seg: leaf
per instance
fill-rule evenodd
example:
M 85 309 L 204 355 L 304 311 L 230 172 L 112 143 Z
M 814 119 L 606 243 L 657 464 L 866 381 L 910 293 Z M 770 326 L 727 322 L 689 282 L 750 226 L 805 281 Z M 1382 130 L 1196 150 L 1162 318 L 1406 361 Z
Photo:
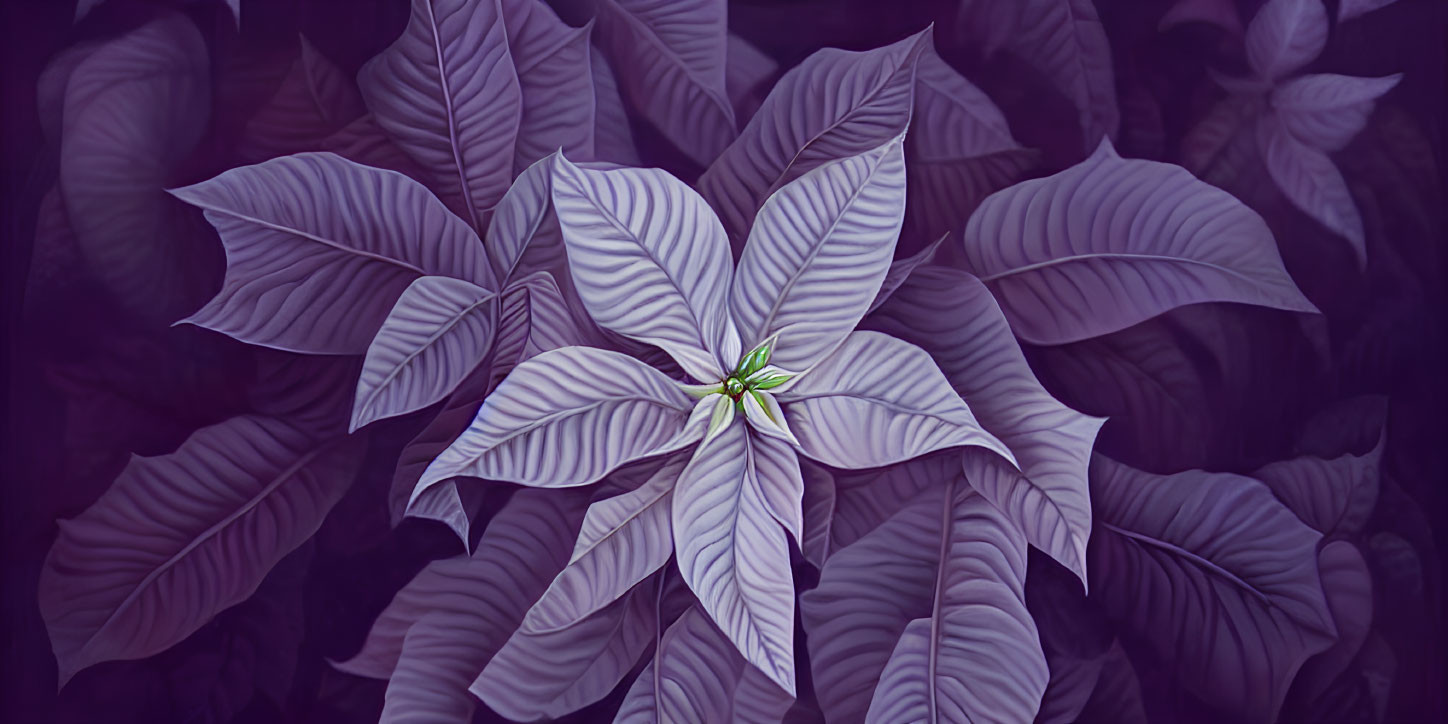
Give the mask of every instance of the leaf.
M 779 65 L 775 60 L 735 33 L 729 33 L 726 38 L 725 86 L 737 120 L 746 120 L 754 114 L 768 89 L 766 84 L 779 72 Z
M 574 28 L 562 22 L 547 4 L 538 0 L 503 0 L 499 2 L 520 93 L 521 103 L 512 173 L 516 174 L 561 148 L 578 158 L 597 159 L 596 136 L 601 105 L 593 74 L 593 52 L 589 41 L 593 26 Z
M 569 563 L 558 575 L 524 620 L 521 632 L 533 634 L 560 632 L 583 621 L 616 600 L 667 563 L 673 552 L 670 512 L 675 484 L 689 458 L 675 455 L 636 489 L 592 504 L 589 508 Z
M 194 212 L 167 196 L 162 190 L 175 181 L 183 163 L 197 147 L 207 128 L 210 104 L 208 53 L 203 37 L 186 17 L 172 12 L 102 44 L 78 61 L 65 86 L 59 161 L 59 185 L 80 255 L 95 278 L 128 309 L 152 321 L 170 322 L 206 297 L 215 277 L 197 271 L 213 268 L 210 244 L 200 241 L 208 234 Z
M 485 400 L 469 428 L 428 466 L 412 495 L 414 503 L 425 489 L 456 476 L 470 476 L 540 487 L 570 487 L 591 484 L 626 462 L 679 449 L 702 436 L 702 427 L 687 425 L 694 402 L 663 374 L 621 353 L 585 347 L 567 347 L 547 352 L 518 366 Z
M 779 395 L 804 455 L 837 468 L 870 468 L 901 462 L 942 448 L 965 445 L 985 447 L 1014 462 L 1011 452 L 995 437 L 981 428 L 966 403 L 956 394 L 930 356 L 918 347 L 878 332 L 851 333 L 836 352 L 788 387 Z
M 1006 48 L 1038 68 L 1054 87 L 1075 106 L 1083 139 L 1083 149 L 1090 150 L 1104 138 L 1115 138 L 1120 123 L 1110 45 L 1093 0 L 1025 0 L 1018 11 L 1022 20 L 1006 41 Z
M 566 271 L 566 254 L 562 248 L 563 242 L 556 215 L 552 212 L 552 167 L 555 161 L 550 157 L 539 161 L 522 171 L 503 197 L 491 217 L 486 236 L 488 258 L 496 278 L 505 282 L 518 278 L 534 270 L 524 267 L 524 256 L 542 258 L 557 266 L 547 270 L 557 272 L 559 267 Z
M 479 233 L 485 228 L 485 213 L 494 207 L 508 187 L 514 168 L 514 153 L 525 105 L 498 0 L 412 0 L 409 22 L 399 38 L 362 67 L 357 79 L 364 99 L 380 127 L 428 174 L 428 183 L 446 203 Z
M 658 169 L 591 170 L 574 165 L 560 155 L 554 166 L 553 197 L 576 287 L 591 316 L 603 328 L 664 349 L 697 381 L 711 383 L 722 379 L 740 354 L 738 337 L 725 305 L 732 271 L 724 232 L 701 197 L 683 183 Z
M 358 461 L 354 444 L 322 444 L 280 420 L 245 415 L 199 430 L 171 454 L 147 458 L 133 457 L 106 493 L 78 517 L 60 523 L 61 533 L 46 558 L 39 582 L 39 602 L 59 665 L 62 687 L 79 670 L 104 661 L 143 658 L 162 651 L 191 634 L 220 612 L 250 596 L 274 564 L 309 538 L 350 484 Z
M 1177 0 L 1163 15 L 1158 25 L 1158 31 L 1165 32 L 1179 25 L 1196 22 L 1215 26 L 1235 38 L 1241 38 L 1244 32 L 1243 25 L 1234 0 Z
M 1289 80 L 1272 91 L 1271 104 L 1276 116 L 1289 133 L 1307 145 L 1322 151 L 1331 152 L 1342 150 L 1364 127 L 1377 99 L 1397 85 L 1402 77 L 1400 73 L 1378 78 L 1362 78 L 1332 74 L 1311 74 Z
M 633 138 L 629 119 L 623 103 L 616 76 L 601 51 L 594 46 L 590 54 L 590 65 L 594 86 L 596 109 L 595 156 L 602 161 L 609 161 L 630 166 L 639 166 L 640 162 Z
M 334 153 L 356 163 L 377 168 L 395 171 L 415 180 L 425 179 L 429 177 L 422 167 L 390 140 L 372 114 L 367 113 L 344 126 L 320 142 L 321 150 Z
M 1039 383 L 1014 338 L 1005 317 L 985 286 L 971 275 L 954 269 L 928 268 L 914 274 L 861 327 L 887 333 L 918 345 L 934 359 L 956 393 L 968 404 L 982 427 L 1012 451 L 1020 467 L 1019 473 L 982 452 L 966 455 L 966 472 L 969 483 L 1005 513 L 1025 533 L 1027 540 L 1085 579 L 1085 548 L 1092 527 L 1086 469 L 1093 443 L 1104 420 L 1083 415 L 1058 402 Z
M 422 276 L 407 287 L 377 333 L 367 351 L 356 392 L 350 427 L 352 432 L 374 421 L 419 410 L 447 397 L 489 352 L 495 331 L 491 303 L 495 294 L 470 282 L 441 276 Z
M 1257 126 L 1257 137 L 1262 156 L 1272 180 L 1293 205 L 1335 234 L 1347 239 L 1361 268 L 1366 266 L 1366 242 L 1361 214 L 1342 174 L 1325 153 L 1307 145 L 1291 135 L 1281 119 L 1270 115 L 1261 119 Z
M 746 349 L 751 349 L 777 334 L 781 340 L 769 362 L 786 370 L 801 373 L 827 357 L 856 325 L 876 296 L 889 268 L 905 205 L 903 149 L 899 137 L 869 152 L 821 166 L 774 193 L 760 211 L 740 259 L 728 302 Z
M 822 569 L 833 549 L 833 538 L 832 529 L 837 503 L 837 497 L 835 481 L 828 471 L 810 462 L 801 461 L 803 491 L 801 504 L 803 524 L 803 535 L 799 542 L 801 551 L 807 560 L 818 569 Z
M 1260 216 L 1227 193 L 1203 183 L 1180 167 L 1151 161 L 1121 159 L 1107 141 L 1087 161 L 1050 177 L 1023 182 L 991 196 L 973 213 L 964 235 L 966 265 L 991 289 L 1019 338 L 1035 344 L 1061 344 L 1117 331 L 1182 305 L 1216 301 L 1247 303 L 1301 312 L 1316 312 L 1285 272 L 1270 231 Z
M 1328 18 L 1322 0 L 1268 0 L 1253 18 L 1247 28 L 1245 42 L 1247 60 L 1257 74 L 1265 80 L 1276 80 L 1293 73 L 1317 58 L 1325 47 L 1328 35 Z
M 770 194 L 822 164 L 871 152 L 901 135 L 909 125 L 916 59 L 929 42 L 929 30 L 882 48 L 861 52 L 826 49 L 816 52 L 781 78 L 742 133 L 701 176 L 696 186 L 716 211 L 737 251 L 754 225 L 754 217 Z
M 299 53 L 274 93 L 245 124 L 239 155 L 244 162 L 253 163 L 296 152 L 321 150 L 322 141 L 366 112 L 361 97 L 351 79 L 326 57 L 318 52 L 304 36 L 299 36 Z
M 494 656 L 469 689 L 490 708 L 515 722 L 558 718 L 604 698 L 625 678 L 656 638 L 655 585 L 642 582 L 619 599 L 586 618 L 561 629 L 538 633 L 522 627 Z
M 578 319 L 549 273 L 544 271 L 534 273 L 517 281 L 505 291 L 499 304 L 499 331 L 494 347 L 493 379 L 495 385 L 519 364 L 544 352 L 572 345 L 598 346 L 604 343 L 598 330 L 584 320 Z
M 332 153 L 303 153 L 227 171 L 208 181 L 171 191 L 173 195 L 204 210 L 221 235 L 229 261 L 223 289 L 205 307 L 183 321 L 224 333 L 245 342 L 288 351 L 316 354 L 359 354 L 364 352 L 396 300 L 416 278 L 429 275 L 451 276 L 490 290 L 495 285 L 476 236 L 418 183 L 397 173 L 358 165 Z
M 996 510 L 964 485 L 958 469 L 934 480 L 880 526 L 832 556 L 823 569 L 818 587 L 801 595 L 801 604 L 816 692 L 828 720 L 858 720 L 891 721 L 963 721 L 997 717 L 1006 721 L 1030 721 L 1049 677 L 1034 626 L 1024 602 L 1025 541 Z
M 1347 670 L 1371 634 L 1374 610 L 1374 587 L 1368 564 L 1356 547 L 1345 541 L 1337 540 L 1326 544 L 1318 554 L 1318 564 L 1327 603 L 1339 635 L 1338 639 L 1331 647 L 1307 660 L 1293 683 L 1293 696 L 1311 700 L 1329 692 L 1340 675 Z
M 105 2 L 105 0 L 77 0 L 75 18 L 75 22 L 78 23 L 83 19 L 96 7 Z M 241 0 L 223 0 L 238 28 L 240 27 L 240 12 Z
M 831 523 L 831 555 L 850 545 L 877 528 L 904 507 L 923 489 L 939 485 L 941 480 L 952 480 L 961 474 L 959 450 L 945 450 L 886 467 L 862 470 L 843 470 L 834 472 L 836 495 L 835 513 Z
M 710 163 L 736 136 L 735 116 L 726 88 L 727 5 L 723 0 L 606 0 L 598 4 L 598 19 L 601 44 L 621 73 L 621 88 L 628 101 L 683 153 L 702 166 Z
M 1349 536 L 1362 532 L 1377 503 L 1383 447 L 1382 442 L 1369 453 L 1361 456 L 1344 455 L 1331 459 L 1304 457 L 1269 464 L 1253 473 L 1253 477 L 1265 483 L 1281 501 L 1305 523 L 1326 536 Z
M 744 657 L 792 697 L 795 691 L 793 641 L 794 599 L 787 540 L 772 511 L 768 489 L 781 484 L 777 479 L 764 477 L 779 464 L 761 454 L 762 439 L 738 421 L 699 447 L 679 478 L 673 502 L 673 532 L 679 570 L 704 609 Z
M 491 387 L 492 365 L 484 364 L 474 369 L 440 407 L 438 414 L 402 448 L 393 475 L 388 497 L 388 508 L 391 524 L 396 527 L 409 512 L 408 506 L 417 483 L 428 466 L 441 453 L 468 427 Z M 414 516 L 442 521 L 455 531 L 461 541 L 470 541 L 469 521 L 456 484 L 443 483 L 421 495 L 411 511 Z M 505 343 L 500 340 L 494 347 L 500 347 Z
M 475 705 L 468 687 L 517 628 L 524 615 L 566 560 L 589 497 L 584 491 L 520 490 L 492 519 L 472 556 L 432 561 L 397 594 L 375 622 L 360 651 L 347 661 L 333 663 L 339 670 L 361 676 L 390 680 L 381 721 L 385 724 L 407 721 L 469 722 Z
M 1089 551 L 1094 595 L 1129 635 L 1174 664 L 1173 672 L 1184 687 L 1240 721 L 1273 722 L 1293 676 L 1308 657 L 1327 648 L 1337 635 L 1318 577 L 1316 546 L 1322 536 L 1301 523 L 1257 481 L 1236 475 L 1195 470 L 1164 477 L 1139 472 L 1098 455 L 1092 458 L 1091 496 L 1098 520 Z
M 879 291 L 866 312 L 867 316 L 874 312 L 889 299 L 892 294 L 905 282 L 916 269 L 932 263 L 941 244 L 947 240 L 948 234 L 929 244 L 922 250 L 908 257 L 896 260 L 892 262 L 881 284 Z
M 1398 0 L 1341 0 L 1338 5 L 1338 11 L 1337 22 L 1340 23 L 1395 3 Z

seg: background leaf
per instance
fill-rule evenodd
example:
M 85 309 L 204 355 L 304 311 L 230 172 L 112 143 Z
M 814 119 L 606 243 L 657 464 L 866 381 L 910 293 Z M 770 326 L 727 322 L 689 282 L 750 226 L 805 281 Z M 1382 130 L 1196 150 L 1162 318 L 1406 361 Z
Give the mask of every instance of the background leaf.
M 1379 78 L 1362 78 L 1332 74 L 1312 74 L 1290 80 L 1273 90 L 1270 103 L 1278 119 L 1293 136 L 1316 149 L 1329 152 L 1341 151 L 1365 125 L 1377 99 L 1397 85 L 1403 74 L 1396 74 Z
M 1332 232 L 1349 241 L 1360 267 L 1366 265 L 1366 242 L 1361 214 L 1342 174 L 1325 152 L 1311 147 L 1292 136 L 1280 118 L 1267 116 L 1257 124 L 1257 138 L 1267 170 L 1278 188 L 1296 207 Z
M 303 36 L 298 35 L 299 51 L 289 70 L 267 102 L 247 120 L 239 150 L 241 161 L 253 163 L 291 153 L 322 150 L 322 141 L 362 115 L 366 111 L 355 83 Z
M 1006 48 L 1039 68 L 1055 89 L 1067 98 L 1077 110 L 1084 148 L 1088 151 L 1098 145 L 1102 138 L 1115 139 L 1120 121 L 1111 51 L 1101 19 L 1092 0 L 1025 0 L 1018 11 L 1022 20 L 1005 41 Z
M 1326 45 L 1328 34 L 1328 18 L 1322 0 L 1268 0 L 1251 20 L 1245 38 L 1247 60 L 1258 75 L 1267 80 L 1277 80 L 1296 71 L 1316 59 Z

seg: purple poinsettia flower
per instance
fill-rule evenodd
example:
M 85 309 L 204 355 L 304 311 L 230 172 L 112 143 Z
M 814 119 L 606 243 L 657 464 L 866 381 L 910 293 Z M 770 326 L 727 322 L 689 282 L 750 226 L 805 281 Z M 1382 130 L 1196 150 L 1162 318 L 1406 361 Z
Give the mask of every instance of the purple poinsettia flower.
M 469 429 L 428 467 L 412 497 L 457 476 L 473 476 L 544 488 L 590 485 L 628 462 L 668 454 L 666 463 L 635 490 L 591 506 L 570 563 L 524 619 L 523 632 L 558 631 L 602 609 L 677 555 L 678 568 L 703 609 L 742 655 L 791 696 L 794 692 L 794 595 L 787 536 L 801 539 L 803 483 L 799 455 L 842 469 L 886 466 L 951 446 L 979 446 L 1014 461 L 1008 448 L 981 426 L 927 353 L 888 334 L 853 330 L 872 305 L 890 266 L 905 206 L 905 173 L 901 137 L 872 150 L 821 166 L 780 188 L 761 208 L 736 269 L 724 229 L 704 200 L 688 186 L 658 169 L 583 169 L 558 156 L 553 166 L 553 195 L 575 286 L 587 311 L 603 329 L 664 349 L 692 380 L 683 383 L 621 352 L 574 345 L 545 352 L 519 365 L 486 400 Z

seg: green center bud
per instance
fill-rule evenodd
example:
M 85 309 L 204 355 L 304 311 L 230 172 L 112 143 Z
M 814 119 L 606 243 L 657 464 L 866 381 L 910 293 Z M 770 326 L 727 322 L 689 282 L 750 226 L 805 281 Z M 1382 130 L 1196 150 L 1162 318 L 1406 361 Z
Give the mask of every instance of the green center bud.
M 736 377 L 730 376 L 725 382 L 725 393 L 730 397 L 736 400 L 739 400 L 745 390 L 745 385 L 741 380 Z

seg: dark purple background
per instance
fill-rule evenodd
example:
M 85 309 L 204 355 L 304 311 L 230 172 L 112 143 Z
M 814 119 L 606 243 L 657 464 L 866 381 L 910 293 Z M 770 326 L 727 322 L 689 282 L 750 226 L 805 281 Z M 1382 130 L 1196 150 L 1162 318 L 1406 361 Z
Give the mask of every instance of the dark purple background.
M 0 718 L 16 722 L 211 722 L 212 699 L 238 676 L 214 664 L 242 659 L 243 678 L 274 665 L 255 622 L 272 620 L 271 604 L 299 612 L 301 651 L 285 702 L 249 698 L 233 722 L 376 721 L 385 684 L 336 673 L 325 662 L 354 652 L 376 613 L 425 561 L 456 551 L 448 532 L 412 520 L 389 533 L 381 506 L 396 451 L 418 427 L 407 418 L 378 425 L 363 476 L 316 539 L 285 560 L 263 585 L 261 598 L 239 605 L 170 651 L 141 662 L 111 662 L 83 672 L 57 699 L 55 665 L 34 596 L 40 563 L 56 533 L 55 519 L 75 516 L 102 492 L 130 455 L 169 452 L 195 429 L 265 404 L 243 390 L 275 359 L 222 336 L 193 327 L 167 328 L 128 317 L 93 281 L 61 264 L 56 273 L 37 274 L 31 246 L 39 200 L 55 181 L 55 159 L 42 142 L 35 110 L 36 77 L 56 51 L 88 39 L 110 37 L 147 21 L 167 2 L 112 0 L 76 26 L 69 2 L 8 0 L 3 4 L 4 220 L 4 333 L 7 341 L 0 598 L 4 621 Z M 1166 335 L 1179 347 L 1181 364 L 1201 379 L 1202 403 L 1167 419 L 1121 418 L 1104 428 L 1098 449 L 1139 468 L 1162 473 L 1193 467 L 1243 472 L 1288 456 L 1304 420 L 1336 400 L 1367 393 L 1389 395 L 1385 487 L 1371 528 L 1411 542 L 1425 573 L 1420 582 L 1379 581 L 1377 624 L 1399 659 L 1388 715 L 1390 722 L 1443 720 L 1441 577 L 1448 457 L 1448 354 L 1444 333 L 1444 84 L 1448 2 L 1403 0 L 1338 28 L 1314 70 L 1365 76 L 1406 74 L 1379 109 L 1418 129 L 1439 183 L 1401 188 L 1369 129 L 1336 159 L 1349 177 L 1387 200 L 1369 226 L 1369 272 L 1357 271 L 1345 244 L 1281 202 L 1253 206 L 1267 217 L 1294 280 L 1324 312 L 1338 366 L 1326 373 L 1293 319 L 1279 312 L 1232 305 L 1186 309 L 1108 337 L 1055 348 L 1027 348 L 1028 357 L 1052 392 L 1079 409 L 1099 415 L 1113 410 L 1099 387 L 1072 372 L 1077 358 L 1124 355 L 1132 334 Z M 300 31 L 349 75 L 399 33 L 407 17 L 406 0 L 246 0 L 239 36 L 221 2 L 186 6 L 211 46 L 214 95 L 211 128 L 178 184 L 200 181 L 236 164 L 237 119 L 254 103 L 226 73 L 250 52 L 287 47 Z M 1205 68 L 1234 69 L 1217 31 L 1201 25 L 1158 31 L 1166 0 L 1096 0 L 1111 42 L 1123 110 L 1121 155 L 1175 161 L 1179 140 L 1216 97 Z M 931 23 L 948 29 L 955 3 L 942 1 L 812 0 L 772 2 L 731 2 L 730 27 L 789 68 L 819 47 L 874 48 Z M 1012 60 L 981 61 L 944 31 L 937 34 L 941 54 L 985 90 L 1003 108 L 1020 143 L 1044 151 L 1043 174 L 1079 158 L 1073 110 Z M 701 170 L 647 134 L 636 133 L 646 162 L 690 178 Z M 219 243 L 197 239 L 196 278 L 220 280 Z M 1174 721 L 1214 721 L 1195 702 L 1178 698 L 1156 703 Z M 1141 92 L 1160 102 L 1160 119 L 1135 116 L 1124 101 Z M 587 0 L 553 2 L 563 19 L 578 25 L 590 15 Z M 587 722 L 617 705 L 618 694 L 572 719 Z M 1358 699 L 1346 691 L 1334 716 L 1350 717 Z M 1289 707 L 1286 718 L 1315 716 Z M 1257 3 L 1242 1 L 1244 18 Z

